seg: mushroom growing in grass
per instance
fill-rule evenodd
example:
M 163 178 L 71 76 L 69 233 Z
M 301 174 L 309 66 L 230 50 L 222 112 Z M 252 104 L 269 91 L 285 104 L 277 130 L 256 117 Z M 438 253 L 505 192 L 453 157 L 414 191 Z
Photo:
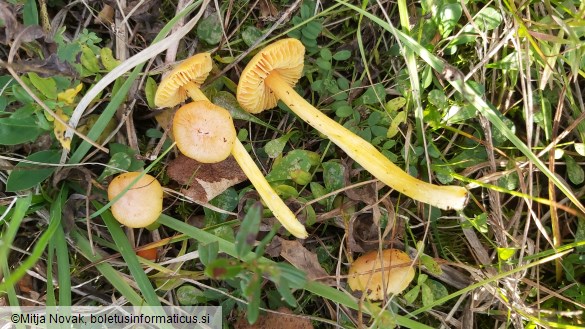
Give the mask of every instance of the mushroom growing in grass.
M 410 257 L 403 251 L 396 249 L 383 250 L 381 254 L 376 250 L 366 253 L 355 260 L 350 266 L 348 274 L 348 283 L 351 289 L 355 291 L 363 291 L 369 300 L 383 300 L 385 295 L 392 294 L 399 294 L 406 289 L 413 279 L 415 274 Z
M 221 107 L 215 105 L 207 100 L 199 100 L 184 105 L 177 111 L 173 120 L 173 135 L 179 149 L 183 154 L 201 162 L 218 162 L 223 160 L 231 153 L 268 207 L 284 227 L 297 238 L 306 238 L 308 234 L 305 228 L 277 194 L 266 180 L 264 176 L 237 137 L 231 116 L 228 111 Z
M 111 207 L 111 211 L 114 217 L 121 223 L 126 226 L 133 228 L 140 228 L 145 227 L 155 222 L 162 213 L 163 201 L 163 190 L 159 182 L 152 176 L 145 174 L 119 198 L 116 201 Z M 141 173 L 139 172 L 128 172 L 116 176 L 110 183 L 108 187 L 108 198 L 111 202 L 130 185 Z
M 327 137 L 370 173 L 385 184 L 414 199 L 442 209 L 463 209 L 467 199 L 467 192 L 465 188 L 457 186 L 438 186 L 416 179 L 405 172 L 377 150 L 374 146 L 344 127 L 315 108 L 296 92 L 292 87 L 302 75 L 304 56 L 304 46 L 297 39 L 283 39 L 268 46 L 254 56 L 243 71 L 237 89 L 237 100 L 244 109 L 251 113 L 256 113 L 275 107 L 279 99 L 285 104 L 299 117 Z
M 185 60 L 163 78 L 155 94 L 155 105 L 162 108 L 175 106 L 186 100 L 190 96 L 193 100 L 206 99 L 205 95 L 201 92 L 200 87 L 203 84 L 212 68 L 212 61 L 209 53 L 199 53 Z

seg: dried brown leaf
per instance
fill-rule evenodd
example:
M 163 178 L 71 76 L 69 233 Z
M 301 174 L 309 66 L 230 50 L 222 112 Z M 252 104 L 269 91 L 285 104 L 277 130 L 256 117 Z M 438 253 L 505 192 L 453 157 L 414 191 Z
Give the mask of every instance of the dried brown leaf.
M 212 164 L 205 164 L 181 155 L 170 163 L 167 169 L 167 173 L 170 178 L 186 187 L 181 190 L 185 195 L 197 201 L 206 203 L 230 187 L 248 179 L 232 156 L 221 162 Z
M 261 20 L 272 21 L 276 20 L 278 16 L 278 11 L 274 4 L 269 0 L 261 0 L 259 1 L 260 11 L 260 15 L 259 17 Z
M 259 316 L 258 320 L 253 324 L 248 324 L 245 314 L 242 314 L 238 319 L 234 325 L 234 329 L 271 329 L 275 328 L 284 329 L 310 329 L 314 328 L 309 318 L 287 315 L 288 314 L 293 314 L 293 312 L 285 307 L 281 307 L 275 311 L 279 313 L 270 312 Z
M 319 262 L 316 254 L 307 249 L 297 240 L 288 241 L 288 240 L 281 239 L 281 256 L 294 266 L 306 272 L 307 276 L 309 280 L 318 280 L 326 284 L 335 284 L 335 282 L 323 268 Z

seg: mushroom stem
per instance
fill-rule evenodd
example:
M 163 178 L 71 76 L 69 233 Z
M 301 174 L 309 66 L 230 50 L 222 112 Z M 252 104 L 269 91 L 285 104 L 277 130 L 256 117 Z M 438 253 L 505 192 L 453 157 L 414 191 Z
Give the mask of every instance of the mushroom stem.
M 454 209 L 459 210 L 464 207 L 467 197 L 467 192 L 465 188 L 457 186 L 438 186 L 420 180 L 406 173 L 392 162 L 369 143 L 325 115 L 310 104 L 282 79 L 277 71 L 272 71 L 265 80 L 266 84 L 278 98 L 286 104 L 296 115 L 323 134 L 342 149 L 348 155 L 383 183 L 395 189 L 405 195 L 414 199 L 442 209 Z
M 296 217 L 279 196 L 274 191 L 240 141 L 236 139 L 232 152 L 232 154 L 261 197 L 277 219 L 291 234 L 298 238 L 307 238 L 308 234 L 303 224 L 298 221 Z
M 236 137 L 232 152 L 231 152 L 243 171 L 273 214 L 286 229 L 297 238 L 307 238 L 308 234 L 303 224 L 300 223 L 296 217 L 272 188 L 262 173 L 258 168 L 253 160 L 247 152 L 241 142 Z M 195 101 L 204 100 L 209 101 L 205 95 L 197 88 L 190 88 L 192 83 L 188 83 L 185 87 L 190 97 Z
M 187 82 L 183 87 L 187 92 L 189 96 L 193 101 L 206 100 L 208 101 L 208 99 L 198 86 L 195 83 L 191 82 Z

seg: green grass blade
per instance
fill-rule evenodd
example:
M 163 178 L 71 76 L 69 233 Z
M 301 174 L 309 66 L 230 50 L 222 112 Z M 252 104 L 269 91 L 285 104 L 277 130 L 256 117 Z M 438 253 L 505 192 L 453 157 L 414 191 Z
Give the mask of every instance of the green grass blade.
M 16 284 L 26 273 L 26 271 L 33 267 L 42 256 L 49 242 L 52 238 L 60 224 L 60 217 L 58 218 L 52 218 L 46 231 L 42 234 L 33 248 L 30 256 L 25 259 L 20 266 L 13 271 L 9 277 L 5 278 L 4 282 L 0 284 L 0 291 L 4 290 L 6 286 L 10 286 Z
M 68 190 L 64 186 L 61 190 L 59 195 L 51 207 L 51 220 L 59 220 L 61 222 L 50 242 L 50 251 L 55 251 L 57 260 L 57 277 L 59 292 L 58 305 L 65 306 L 70 306 L 72 302 L 71 291 L 71 281 L 69 255 L 69 250 L 67 242 L 65 238 L 63 223 L 61 220 L 62 211 L 68 196 Z M 50 270 L 47 273 L 52 274 Z M 51 256 L 51 263 L 53 259 Z M 50 269 L 53 267 L 47 267 Z
M 104 211 L 101 216 L 107 226 L 112 237 L 118 248 L 118 250 L 127 264 L 129 270 L 141 291 L 148 306 L 161 306 L 160 302 L 156 293 L 152 286 L 148 277 L 145 273 L 139 261 L 126 236 L 121 228 L 119 223 L 112 215 L 109 211 Z M 94 206 L 99 209 L 100 205 L 94 201 Z
M 237 257 L 238 253 L 234 244 L 219 237 L 173 218 L 163 214 L 158 221 L 161 224 L 184 234 L 202 243 L 207 244 L 215 242 L 219 245 L 219 250 L 233 257 Z M 341 304 L 356 310 L 360 310 L 360 306 L 357 300 L 351 296 L 321 283 L 308 281 L 304 289 L 322 297 L 327 298 L 336 303 Z M 386 316 L 394 319 L 396 323 L 407 328 L 422 329 L 430 329 L 432 328 L 400 315 L 393 315 L 386 311 L 382 311 L 371 305 L 365 305 L 361 310 L 367 313 L 375 315 Z M 256 259 L 256 255 L 251 251 L 239 259 L 246 261 L 256 260 L 261 263 L 274 265 L 276 263 L 264 257 Z
M 489 104 L 468 84 L 461 79 L 455 79 L 448 82 L 465 97 L 467 101 L 471 104 L 485 117 L 513 144 L 540 170 L 575 204 L 581 212 L 585 213 L 585 207 L 567 186 L 532 152 L 528 146 L 524 143 L 510 130 L 496 113 L 493 107 Z M 408 48 L 421 58 L 437 72 L 444 72 L 448 65 L 419 44 L 413 39 L 392 26 L 387 22 L 372 14 L 358 7 L 340 0 L 336 1 L 362 14 L 370 19 L 378 25 L 394 35 Z
M 112 286 L 128 300 L 128 302 L 135 306 L 142 306 L 146 305 L 145 301 L 140 296 L 126 281 L 117 270 L 105 262 L 101 262 L 103 258 L 98 255 L 94 255 L 88 239 L 81 234 L 78 230 L 73 230 L 70 235 L 74 239 L 79 250 L 87 260 L 95 264 L 95 266 L 100 273 L 109 281 Z

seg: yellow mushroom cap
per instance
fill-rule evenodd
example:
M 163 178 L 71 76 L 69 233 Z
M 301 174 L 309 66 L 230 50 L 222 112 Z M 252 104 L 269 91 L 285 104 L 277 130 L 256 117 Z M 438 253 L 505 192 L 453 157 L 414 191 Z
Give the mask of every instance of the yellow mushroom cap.
M 348 283 L 351 289 L 364 292 L 369 300 L 382 300 L 386 294 L 398 294 L 405 290 L 413 279 L 415 274 L 410 257 L 402 251 L 397 249 L 388 249 L 382 251 L 381 258 L 379 253 L 375 250 L 367 253 L 356 259 L 351 265 L 349 270 Z M 386 285 L 386 291 L 383 290 L 383 285 Z
M 300 40 L 289 38 L 277 41 L 266 47 L 254 56 L 243 71 L 240 78 L 237 89 L 237 99 L 240 105 L 247 111 L 251 113 L 258 113 L 266 109 L 271 109 L 277 105 L 278 99 L 264 83 L 264 80 L 274 71 L 278 72 L 281 78 L 287 82 L 290 86 L 294 86 L 302 75 L 305 49 Z
M 155 94 L 155 105 L 158 107 L 172 107 L 184 101 L 188 96 L 187 84 L 193 84 L 194 87 L 199 88 L 203 84 L 212 68 L 212 61 L 209 53 L 199 53 L 185 60 L 175 68 L 167 75 L 162 80 Z
M 186 156 L 203 163 L 214 163 L 219 162 L 227 158 L 231 152 L 237 136 L 231 115 L 227 110 L 208 101 L 202 100 L 189 103 L 181 107 L 177 111 L 173 120 L 173 136 L 179 150 Z
M 111 206 L 111 211 L 114 217 L 122 224 L 132 228 L 146 227 L 156 221 L 162 212 L 163 202 L 163 190 L 159 182 L 152 176 L 145 174 Z M 119 175 L 112 180 L 108 188 L 108 199 L 111 201 L 136 179 L 142 173 L 138 172 L 127 172 Z

